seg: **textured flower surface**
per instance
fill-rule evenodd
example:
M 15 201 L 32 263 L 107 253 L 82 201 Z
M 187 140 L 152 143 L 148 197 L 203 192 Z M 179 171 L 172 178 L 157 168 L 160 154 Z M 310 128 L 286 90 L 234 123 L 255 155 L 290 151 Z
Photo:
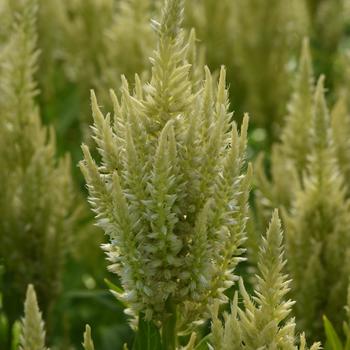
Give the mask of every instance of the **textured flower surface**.
M 93 131 L 100 158 L 100 165 L 94 161 L 87 146 L 83 146 L 84 157 L 81 167 L 88 185 L 90 201 L 99 224 L 111 239 L 105 248 L 112 263 L 110 270 L 120 275 L 124 292 L 117 296 L 130 306 L 129 311 L 134 314 L 143 313 L 147 319 L 161 321 L 170 305 L 176 305 L 181 311 L 178 315 L 187 320 L 197 320 L 206 314 L 207 305 L 217 300 L 224 303 L 227 299 L 223 292 L 232 285 L 235 278 L 233 271 L 240 259 L 241 247 L 244 236 L 251 169 L 244 173 L 248 117 L 244 118 L 240 134 L 229 110 L 228 94 L 225 85 L 225 68 L 221 69 L 218 83 L 205 67 L 205 80 L 198 82 L 194 80 L 193 69 L 187 59 L 190 46 L 181 28 L 183 13 L 183 2 L 178 0 L 165 1 L 160 23 L 153 21 L 153 26 L 158 34 L 158 45 L 151 59 L 152 65 L 151 80 L 143 85 L 137 76 L 133 89 L 124 78 L 119 101 L 111 91 L 114 108 L 114 118 L 102 114 L 92 92 L 92 107 L 94 120 Z

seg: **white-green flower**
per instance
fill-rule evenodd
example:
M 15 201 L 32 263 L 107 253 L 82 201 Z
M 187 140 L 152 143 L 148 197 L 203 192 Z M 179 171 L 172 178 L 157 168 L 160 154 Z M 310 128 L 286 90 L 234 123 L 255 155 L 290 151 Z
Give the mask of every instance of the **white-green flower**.
M 114 106 L 114 116 L 103 116 L 92 93 L 93 125 L 94 136 L 101 159 L 98 165 L 93 159 L 87 146 L 83 146 L 84 160 L 80 164 L 89 188 L 91 203 L 99 224 L 110 237 L 111 243 L 105 247 L 112 262 L 111 270 L 120 275 L 124 292 L 118 296 L 128 304 L 133 314 L 144 313 L 148 319 L 161 320 L 170 302 L 178 306 L 181 318 L 196 320 L 204 315 L 207 306 L 217 301 L 226 302 L 224 291 L 231 286 L 234 280 L 233 270 L 238 262 L 245 228 L 250 176 L 244 174 L 246 139 L 248 117 L 244 118 L 240 135 L 229 111 L 227 91 L 225 87 L 225 68 L 221 69 L 219 81 L 214 81 L 210 72 L 206 67 L 204 81 L 195 82 L 192 73 L 194 69 L 187 61 L 187 52 L 190 47 L 181 28 L 183 13 L 183 2 L 179 0 L 165 1 L 161 23 L 153 21 L 153 26 L 158 34 L 158 45 L 151 60 L 152 72 L 150 81 L 143 85 L 138 78 L 132 86 L 123 78 L 120 101 L 112 91 Z

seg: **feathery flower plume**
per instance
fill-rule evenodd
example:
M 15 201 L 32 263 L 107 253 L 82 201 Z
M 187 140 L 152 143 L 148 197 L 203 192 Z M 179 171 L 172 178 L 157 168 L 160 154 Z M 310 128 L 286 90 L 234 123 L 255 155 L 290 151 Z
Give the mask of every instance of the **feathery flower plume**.
M 110 269 L 121 277 L 124 292 L 117 296 L 130 306 L 128 311 L 135 315 L 142 313 L 146 318 L 161 323 L 168 313 L 173 314 L 176 307 L 180 318 L 195 320 L 208 316 L 205 308 L 216 301 L 227 302 L 224 291 L 232 285 L 235 279 L 233 271 L 240 259 L 241 245 L 244 237 L 251 172 L 250 167 L 246 176 L 243 171 L 247 138 L 248 116 L 244 117 L 240 134 L 229 110 L 228 95 L 225 85 L 225 68 L 221 69 L 218 83 L 214 82 L 209 69 L 205 67 L 205 78 L 199 90 L 190 77 L 193 70 L 187 59 L 190 46 L 181 28 L 183 13 L 183 0 L 166 0 L 160 23 L 153 21 L 153 26 L 158 35 L 158 45 L 151 59 L 152 67 L 151 80 L 143 86 L 137 75 L 133 90 L 123 77 L 120 100 L 111 92 L 114 108 L 114 117 L 103 115 L 92 92 L 93 128 L 94 136 L 101 159 L 100 165 L 93 159 L 87 146 L 83 146 L 84 159 L 80 165 L 86 179 L 90 195 L 89 199 L 99 224 L 110 237 L 110 242 L 105 248 L 112 263 Z

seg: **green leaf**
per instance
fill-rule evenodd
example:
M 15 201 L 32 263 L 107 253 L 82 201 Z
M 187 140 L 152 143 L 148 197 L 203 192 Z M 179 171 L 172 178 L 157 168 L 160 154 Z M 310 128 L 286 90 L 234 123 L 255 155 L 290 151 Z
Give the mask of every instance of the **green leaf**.
M 348 335 L 346 340 L 345 349 L 343 350 L 350 350 L 350 336 Z
M 9 333 L 8 329 L 9 327 L 8 320 L 5 314 L 1 312 L 0 315 L 0 344 L 6 344 L 7 340 L 7 337 Z
M 137 331 L 132 350 L 162 350 L 161 338 L 159 330 L 156 326 L 152 321 L 146 321 L 143 314 L 139 315 L 138 331 Z
M 208 334 L 208 335 L 201 339 L 201 341 L 195 346 L 194 350 L 208 350 L 208 343 L 210 339 L 211 335 L 212 334 Z
M 108 287 L 110 289 L 118 293 L 123 293 L 123 289 L 120 287 L 116 285 L 108 279 L 106 278 L 105 277 L 104 281 Z
M 108 279 L 106 278 L 104 278 L 104 281 L 109 289 L 110 289 L 110 292 L 116 292 L 117 294 L 121 294 L 123 293 L 123 289 L 120 287 L 116 285 Z M 118 302 L 124 307 L 126 308 L 129 306 L 119 298 L 117 298 Z
M 323 316 L 324 327 L 325 329 L 327 340 L 327 344 L 329 345 L 329 349 L 332 350 L 343 350 L 343 346 L 341 341 L 340 341 L 339 337 L 331 323 L 326 316 Z
M 346 341 L 344 350 L 350 350 L 350 331 L 349 326 L 345 321 L 343 326 L 344 330 L 344 333 L 346 337 Z

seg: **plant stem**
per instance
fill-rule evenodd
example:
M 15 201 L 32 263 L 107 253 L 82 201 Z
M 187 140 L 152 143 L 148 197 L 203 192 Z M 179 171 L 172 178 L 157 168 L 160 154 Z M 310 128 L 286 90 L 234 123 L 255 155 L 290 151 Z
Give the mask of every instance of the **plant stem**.
M 163 320 L 162 333 L 162 339 L 163 349 L 166 350 L 176 350 L 177 342 L 176 325 L 177 319 L 176 310 L 176 306 L 170 297 L 166 302 L 166 313 Z

